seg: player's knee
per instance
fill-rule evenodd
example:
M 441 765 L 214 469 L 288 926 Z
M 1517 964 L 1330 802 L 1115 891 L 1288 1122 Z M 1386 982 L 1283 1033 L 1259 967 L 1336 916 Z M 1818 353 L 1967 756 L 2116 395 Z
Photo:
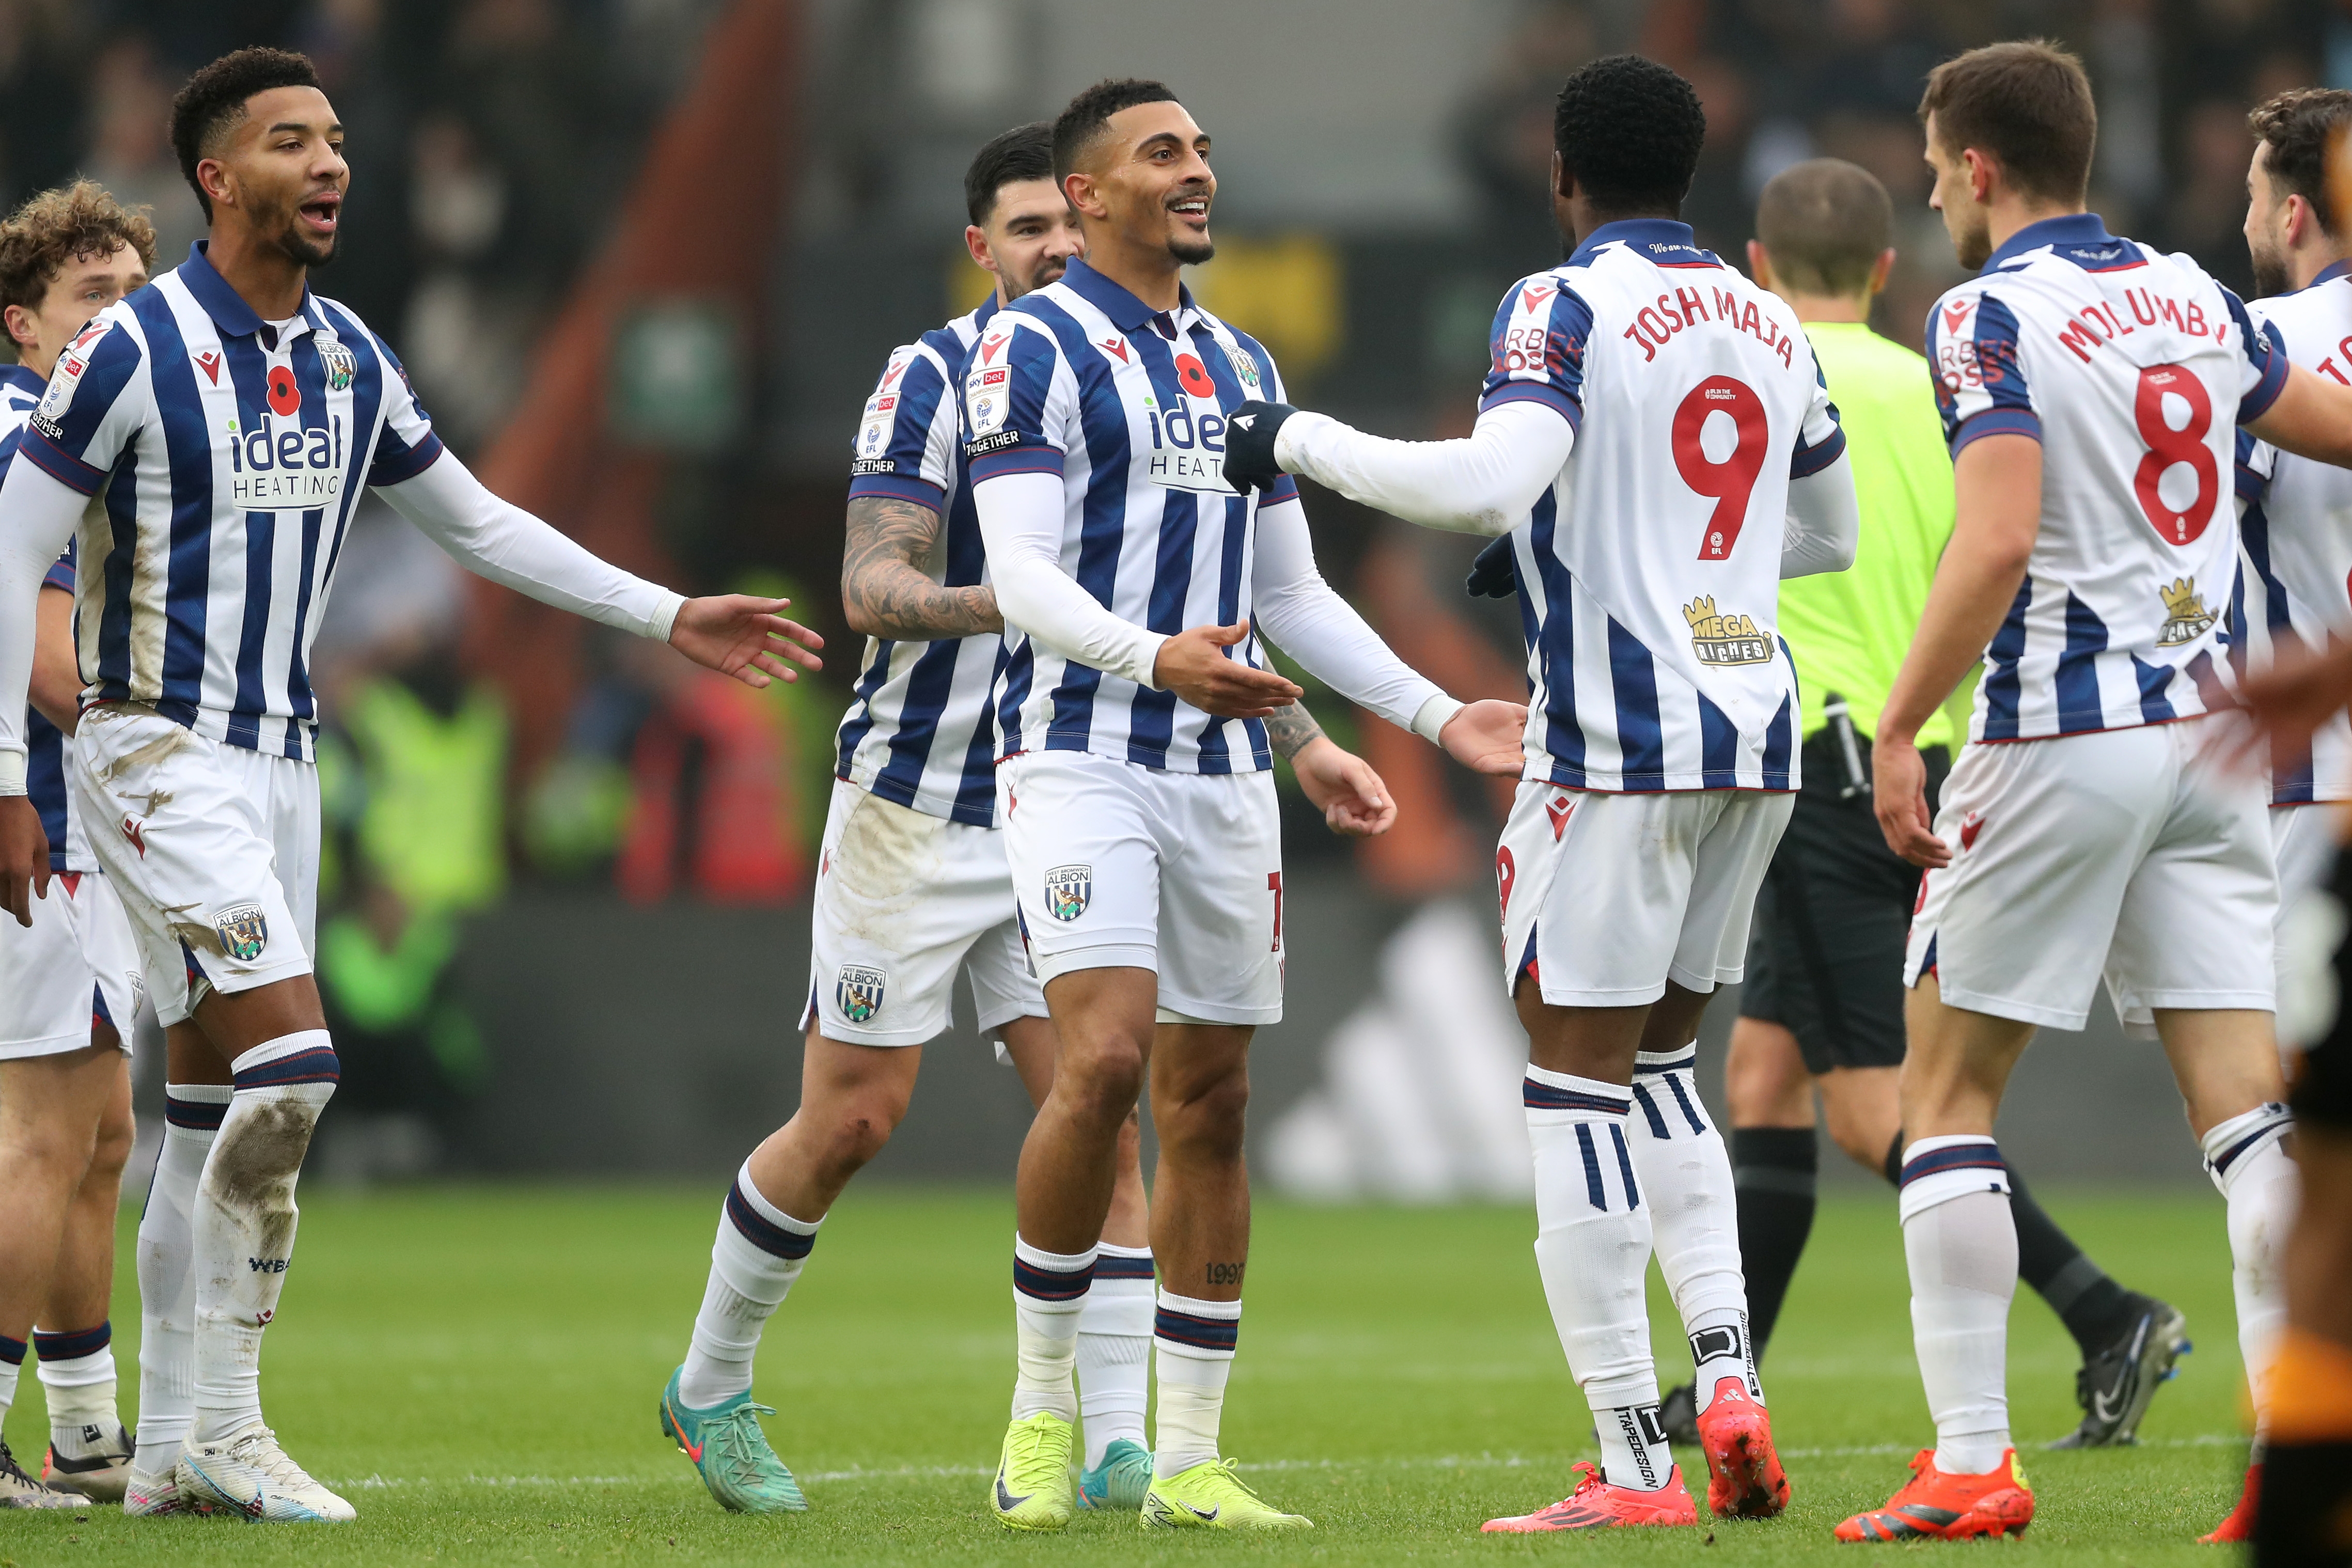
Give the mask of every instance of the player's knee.
M 1239 1160 L 1243 1149 L 1249 1088 L 1245 1074 L 1237 1073 L 1223 1077 L 1171 1104 L 1155 1103 L 1155 1124 L 1164 1144 L 1180 1145 L 1185 1157 L 1223 1162 Z
M 62 1126 L 56 1118 L 16 1121 L 9 1131 L 6 1150 L 24 1179 L 72 1191 L 92 1165 L 98 1137 L 92 1128 Z
M 97 1130 L 90 1154 L 88 1175 L 118 1181 L 128 1163 L 135 1141 L 135 1124 L 127 1104 L 118 1112 L 112 1108 L 102 1117 Z
M 1087 1120 L 1122 1124 L 1136 1112 L 1145 1077 L 1143 1052 L 1129 1041 L 1110 1040 L 1075 1049 L 1066 1045 L 1056 1069 L 1055 1094 Z

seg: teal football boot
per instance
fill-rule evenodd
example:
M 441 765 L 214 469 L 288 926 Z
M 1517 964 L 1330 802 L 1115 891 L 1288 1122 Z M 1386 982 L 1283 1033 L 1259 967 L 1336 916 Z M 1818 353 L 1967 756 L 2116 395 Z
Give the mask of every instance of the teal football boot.
M 1138 1443 L 1122 1437 L 1108 1444 L 1101 1464 L 1080 1473 L 1078 1493 L 1081 1508 L 1139 1512 L 1152 1479 L 1152 1455 Z
M 748 1391 L 719 1406 L 698 1410 L 686 1405 L 678 1395 L 682 1366 L 668 1381 L 661 1400 L 661 1427 L 694 1465 L 711 1495 L 726 1510 L 749 1513 L 803 1511 L 809 1506 L 795 1479 L 769 1446 L 757 1416 L 774 1414 L 773 1408 L 753 1403 Z

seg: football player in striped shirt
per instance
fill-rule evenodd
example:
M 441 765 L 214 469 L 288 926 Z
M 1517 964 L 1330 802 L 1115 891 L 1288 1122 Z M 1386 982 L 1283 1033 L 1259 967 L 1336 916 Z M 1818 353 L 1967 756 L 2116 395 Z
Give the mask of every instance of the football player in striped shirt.
M 1691 1082 L 1699 1018 L 1717 986 L 1741 979 L 1752 904 L 1799 786 L 1799 694 L 1791 658 L 1774 628 L 1779 580 L 1849 565 L 1859 526 L 1843 434 L 1794 312 L 1696 244 L 1678 215 L 1705 140 L 1705 117 L 1693 87 L 1663 65 L 1625 54 L 1583 67 L 1562 88 L 1555 117 L 1555 214 L 1570 257 L 1512 287 L 1494 320 L 1489 374 L 1472 437 L 1444 443 L 1386 441 L 1273 402 L 1240 411 L 1227 469 L 1244 479 L 1302 473 L 1412 522 L 1509 538 L 1529 653 L 1531 693 L 1522 781 L 1497 852 L 1505 982 L 1531 1042 L 1523 1097 L 1535 1161 L 1538 1267 L 1568 1363 L 1593 1411 L 1603 1459 L 1566 1500 L 1485 1527 L 1511 1533 L 1696 1522 L 1696 1510 L 1661 1426 L 1643 1283 L 1654 1247 L 1690 1340 L 1713 1511 L 1756 1518 L 1779 1513 L 1789 1496 L 1751 1353 L 1729 1158 Z
M 168 1032 L 167 1106 L 226 1105 L 211 1142 L 166 1140 L 151 1204 L 187 1205 L 185 1251 L 142 1272 L 149 1309 L 174 1300 L 193 1277 L 192 1424 L 184 1450 L 139 1451 L 125 1506 L 150 1514 L 205 1501 L 259 1521 L 348 1521 L 353 1510 L 288 1456 L 261 1415 L 257 1357 L 291 1260 L 299 1164 L 339 1072 L 311 970 L 320 820 L 309 652 L 359 491 L 371 486 L 462 563 L 499 584 L 647 637 L 756 687 L 814 664 L 815 636 L 776 616 L 781 602 L 740 596 L 688 600 L 603 563 L 541 521 L 490 495 L 440 443 L 390 351 L 349 310 L 309 291 L 307 271 L 334 257 L 347 179 L 341 126 L 307 58 L 246 48 L 199 69 L 173 101 L 173 142 L 209 225 L 183 264 L 100 314 L 61 355 L 0 491 L 0 905 L 22 925 L 50 883 L 47 836 L 30 800 L 22 726 L 40 582 L 70 535 L 78 539 L 77 623 L 85 689 L 68 779 L 94 854 L 131 918 L 148 991 Z
M 1265 667 L 1259 632 L 1357 702 L 1489 771 L 1517 773 L 1522 710 L 1509 703 L 1458 704 L 1403 665 L 1319 576 L 1295 487 L 1241 494 L 1218 471 L 1231 410 L 1281 384 L 1264 348 L 1196 306 L 1180 268 L 1211 259 L 1209 139 L 1161 83 L 1125 79 L 1082 91 L 1055 122 L 1054 170 L 1087 235 L 1087 257 L 988 322 L 962 368 L 963 433 L 981 534 L 1012 651 L 1002 681 L 999 789 L 1015 894 L 1061 1047 L 1056 1077 L 1022 1152 L 1013 1270 L 1019 1373 L 991 1505 L 1008 1528 L 1056 1531 L 1069 1521 L 1074 1342 L 1100 1258 L 1122 1130 L 1149 1079 L 1160 1157 L 1151 1218 L 1161 1283 L 1155 1322 L 1158 1409 L 1144 1527 L 1286 1531 L 1308 1524 L 1259 1500 L 1219 1452 L 1220 1414 L 1239 1328 L 1250 1201 L 1241 1148 L 1253 1029 L 1281 1016 L 1283 942 L 1279 827 L 1270 771 L 1278 748 L 1337 826 L 1384 831 L 1396 809 L 1372 771 L 1333 745 L 1276 733 L 1300 689 Z
M 119 900 L 92 858 L 64 780 L 79 689 L 71 619 L 75 575 L 70 549 L 46 574 L 39 597 L 36 675 L 26 716 L 29 787 L 49 838 L 53 895 L 36 903 L 30 930 L 0 921 L 0 1191 L 9 1194 L 0 1208 L 0 1417 L 13 1401 L 29 1339 L 37 1353 L 52 1430 L 42 1485 L 32 1482 L 0 1441 L 0 1507 L 72 1507 L 122 1499 L 131 1447 L 115 1410 L 117 1383 L 109 1318 L 120 1182 L 132 1138 L 128 1050 L 139 997 L 138 958 Z M 0 311 L 18 360 L 0 372 L 0 470 L 11 460 L 56 360 L 93 315 L 145 283 L 155 243 L 152 226 L 91 182 L 39 194 L 0 224 Z M 169 1398 L 151 1390 L 160 1417 Z
M 1052 1083 L 1056 1040 L 1024 946 L 996 806 L 992 685 L 1003 658 L 1003 624 L 988 578 L 958 433 L 955 380 L 965 353 L 1003 307 L 1058 278 L 1084 241 L 1052 174 L 1052 127 L 1041 122 L 1010 129 L 980 148 L 966 174 L 967 247 L 996 284 L 980 307 L 890 353 L 854 441 L 843 580 L 845 618 L 869 638 L 853 700 L 838 729 L 838 766 L 816 888 L 801 1100 L 791 1121 L 751 1153 L 728 1195 L 688 1357 L 663 1395 L 663 1421 L 723 1506 L 740 1511 L 797 1510 L 806 1500 L 760 1430 L 750 1393 L 761 1331 L 798 1279 L 823 1219 L 856 1172 L 878 1152 L 910 1102 L 924 1044 L 948 1028 L 958 971 L 969 977 L 979 1031 L 992 1036 L 1038 1100 Z M 1144 1439 L 1153 1289 L 1138 1127 L 1132 1117 L 1120 1132 L 1117 1180 L 1095 1285 L 1079 1321 L 1076 1353 L 1087 1447 L 1077 1493 L 1083 1504 L 1134 1511 L 1151 1474 Z
M 2230 490 L 2235 426 L 2305 458 L 2352 462 L 2352 395 L 2291 363 L 2232 295 L 2191 261 L 2112 235 L 2084 205 L 2096 127 L 2092 91 L 2078 59 L 2052 45 L 2020 41 L 1969 51 L 1932 72 L 1921 107 L 1937 206 L 1963 264 L 1983 269 L 1943 296 L 1928 322 L 1928 357 L 1955 460 L 1956 525 L 1873 742 L 1875 807 L 1889 847 L 1927 871 L 1909 937 L 1900 1207 L 1919 1362 L 1937 1439 L 1891 1500 L 1837 1527 L 1842 1541 L 2017 1533 L 2033 1518 L 2034 1498 L 2015 1468 L 2005 1390 L 2006 1326 L 2018 1246 L 1994 1121 L 2007 1077 L 2039 1025 L 2079 1029 L 2103 977 L 2125 1020 L 2146 1009 L 2164 1042 L 2209 1170 L 2227 1201 L 2242 1347 L 2258 1412 L 2267 1407 L 2267 1362 L 2284 1311 L 2279 1260 L 2297 1188 L 2272 1016 L 2277 876 L 2260 781 L 2218 767 L 2208 714 L 2227 703 L 2215 667 L 2239 544 Z M 1969 735 L 1930 827 L 1916 733 L 1981 658 Z

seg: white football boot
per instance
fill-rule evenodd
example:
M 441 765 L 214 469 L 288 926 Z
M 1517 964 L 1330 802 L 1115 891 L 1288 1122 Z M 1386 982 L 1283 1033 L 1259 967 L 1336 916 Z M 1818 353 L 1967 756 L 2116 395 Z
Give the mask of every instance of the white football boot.
M 344 1522 L 356 1518 L 352 1505 L 312 1479 L 282 1450 L 270 1428 L 256 1421 L 226 1440 L 210 1444 L 189 1443 L 179 1462 L 175 1478 L 184 1503 L 208 1502 L 256 1522 Z
M 210 1513 L 215 1510 L 211 1504 L 193 1501 L 183 1493 L 177 1481 L 176 1464 L 152 1471 L 140 1468 L 134 1457 L 126 1482 L 121 1506 L 125 1517 L 152 1517 L 184 1514 Z

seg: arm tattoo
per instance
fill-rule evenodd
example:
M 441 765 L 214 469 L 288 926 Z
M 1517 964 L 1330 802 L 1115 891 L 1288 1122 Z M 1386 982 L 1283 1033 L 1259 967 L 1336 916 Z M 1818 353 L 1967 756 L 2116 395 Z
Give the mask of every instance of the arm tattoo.
M 1326 733 L 1302 702 L 1293 702 L 1266 719 L 1265 724 L 1269 743 L 1275 751 L 1286 759 L 1294 759 L 1299 751 Z
M 844 607 L 854 628 L 885 639 L 921 641 L 1001 631 L 1003 626 L 992 589 L 981 584 L 950 588 L 929 579 L 919 563 L 930 556 L 941 521 L 936 510 L 892 496 L 859 496 L 848 501 L 842 593 Z

